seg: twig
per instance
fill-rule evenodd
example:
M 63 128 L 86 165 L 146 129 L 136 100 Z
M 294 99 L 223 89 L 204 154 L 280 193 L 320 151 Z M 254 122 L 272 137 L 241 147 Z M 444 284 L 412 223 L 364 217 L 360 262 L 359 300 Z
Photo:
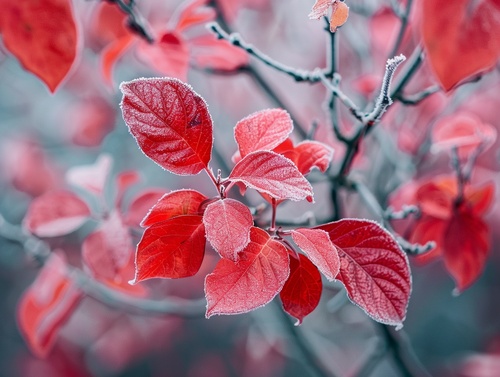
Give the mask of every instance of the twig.
M 193 300 L 188 300 L 177 298 L 172 298 L 160 300 L 152 300 L 131 296 L 109 288 L 95 280 L 79 269 L 74 267 L 68 266 L 68 277 L 74 280 L 82 291 L 89 296 L 110 307 L 120 309 L 133 314 L 138 313 L 156 315 L 177 315 L 185 317 L 202 317 L 205 310 L 206 303 L 205 299 Z M 44 242 L 34 237 L 23 231 L 21 227 L 8 223 L 0 214 L 0 236 L 8 240 L 21 244 L 27 254 L 35 259 L 41 267 L 47 260 L 51 253 L 50 247 Z
M 149 26 L 147 22 L 143 16 L 138 12 L 135 6 L 135 2 L 131 1 L 127 2 L 123 0 L 105 0 L 111 3 L 115 3 L 124 13 L 128 15 L 127 24 L 130 29 L 141 37 L 145 39 L 149 43 L 154 43 L 155 39 L 152 34 Z
M 320 81 L 319 77 L 312 71 L 302 70 L 296 69 L 276 61 L 260 51 L 250 44 L 245 42 L 238 33 L 233 33 L 229 34 L 225 32 L 217 22 L 212 22 L 207 24 L 207 28 L 215 34 L 218 39 L 223 39 L 237 47 L 239 47 L 265 64 L 292 77 L 295 81 L 300 82 L 304 81 L 314 83 Z
M 410 80 L 415 74 L 422 63 L 424 58 L 424 53 L 421 47 L 419 45 L 414 51 L 410 57 L 405 65 L 406 68 L 401 75 L 401 77 L 395 85 L 395 86 L 391 93 L 391 98 L 398 98 L 403 91 L 405 87 Z
M 411 95 L 405 96 L 402 94 L 398 95 L 395 99 L 396 101 L 396 99 L 400 102 L 406 105 L 410 105 L 411 106 L 419 104 L 422 101 L 427 98 L 431 95 L 440 91 L 441 90 L 440 86 L 436 85 L 434 85 L 425 89 L 418 93 Z
M 407 29 L 410 14 L 412 7 L 413 0 L 407 0 L 406 7 L 403 12 L 401 9 L 402 6 L 398 3 L 399 7 L 395 11 L 396 15 L 401 19 L 401 24 L 396 41 L 389 55 L 390 57 L 395 56 L 398 52 L 402 42 Z M 397 6 L 397 5 L 393 5 L 393 10 Z M 391 2 L 394 3 L 394 1 Z

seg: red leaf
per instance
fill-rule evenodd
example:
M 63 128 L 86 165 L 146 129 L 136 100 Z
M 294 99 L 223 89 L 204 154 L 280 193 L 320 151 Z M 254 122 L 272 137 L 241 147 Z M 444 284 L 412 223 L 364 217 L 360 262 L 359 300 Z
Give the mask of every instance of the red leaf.
M 327 231 L 331 240 L 337 248 L 341 260 L 340 271 L 337 277 L 345 286 L 350 299 L 375 320 L 382 323 L 401 327 L 405 317 L 411 289 L 411 276 L 407 258 L 393 237 L 378 224 L 369 220 L 344 219 L 339 221 L 319 226 L 318 228 Z
M 347 21 L 349 14 L 349 8 L 344 2 L 340 1 L 335 1 L 332 5 L 332 14 L 330 20 L 330 30 L 332 33 L 336 32 L 337 28 L 343 25 Z
M 209 22 L 215 18 L 216 14 L 215 10 L 212 8 L 207 6 L 207 0 L 194 0 L 189 2 L 185 2 L 175 11 L 180 13 L 174 14 L 171 18 L 175 20 L 177 18 L 175 30 L 181 32 L 191 27 Z
M 20 301 L 17 313 L 18 325 L 32 352 L 39 357 L 46 357 L 54 345 L 59 330 L 72 313 L 82 295 L 81 291 L 69 277 L 65 261 L 61 256 L 54 253 L 47 259 L 43 268 L 36 279 L 26 291 Z
M 117 40 L 112 42 L 105 47 L 102 52 L 101 57 L 101 67 L 104 79 L 107 84 L 110 85 L 113 83 L 112 76 L 114 67 L 116 63 L 120 58 L 131 46 L 135 39 L 132 35 L 127 35 Z
M 116 3 L 99 2 L 96 6 L 93 16 L 91 32 L 94 39 L 98 39 L 101 45 L 102 46 L 110 43 L 127 35 L 132 35 L 131 31 L 126 26 L 127 15 L 122 11 Z
M 250 234 L 250 242 L 244 250 L 238 262 L 234 262 L 227 259 L 221 259 L 212 274 L 207 275 L 205 282 L 205 292 L 207 300 L 206 318 L 218 314 L 237 314 L 251 311 L 267 304 L 276 296 L 283 287 L 289 275 L 289 261 L 287 249 L 280 243 L 272 239 L 265 231 L 258 228 L 252 227 Z
M 212 132 L 212 121 L 204 100 L 187 85 L 176 79 L 161 78 L 141 79 L 121 84 L 120 88 L 124 95 L 121 105 L 124 119 L 143 152 L 154 161 L 164 168 L 176 174 L 184 175 L 195 174 L 206 168 L 210 159 L 213 139 Z
M 125 219 L 127 225 L 135 227 L 140 226 L 141 222 L 144 220 L 145 216 L 160 199 L 164 194 L 164 189 L 149 189 L 140 193 L 135 197 L 132 200 L 127 212 Z
M 134 170 L 127 170 L 129 171 L 124 171 L 118 174 L 116 178 L 116 192 L 115 207 L 120 208 L 125 194 L 128 189 L 136 183 L 140 181 L 140 176 L 138 172 Z
M 280 297 L 285 311 L 289 314 L 298 319 L 296 325 L 300 325 L 304 317 L 311 313 L 318 305 L 321 297 L 322 287 L 321 275 L 316 267 L 306 256 L 299 254 L 300 261 L 295 258 L 290 258 L 290 275 L 283 288 L 280 293 Z
M 234 261 L 238 261 L 238 253 L 245 248 L 250 241 L 250 230 L 253 225 L 253 218 L 250 211 L 247 206 L 234 199 L 227 198 L 223 200 L 218 200 L 208 205 L 203 216 L 203 222 L 205 226 L 207 240 L 222 257 Z
M 102 195 L 113 163 L 111 156 L 103 153 L 94 164 L 90 165 L 72 167 L 67 171 L 66 178 L 67 182 L 73 185 L 84 189 L 90 192 L 98 195 Z
M 454 148 L 458 148 L 458 154 L 461 159 L 466 159 L 473 151 L 481 145 L 484 151 L 493 144 L 497 137 L 497 130 L 491 125 L 483 122 L 473 114 L 463 112 L 441 118 L 434 126 L 432 133 L 432 137 L 433 141 L 432 150 L 435 151 L 445 150 L 450 151 Z
M 191 215 L 184 215 L 175 217 L 152 226 L 146 229 L 140 242 L 137 247 L 136 258 L 136 271 L 135 278 L 130 284 L 134 284 L 147 279 L 154 278 L 179 278 L 191 276 L 197 273 L 200 267 L 204 257 L 205 243 L 205 231 L 201 216 Z
M 94 277 L 108 280 L 115 280 L 121 269 L 125 267 L 133 254 L 132 241 L 130 234 L 121 217 L 117 212 L 112 212 L 108 218 L 102 223 L 98 230 L 90 234 L 84 241 L 82 245 L 82 257 L 85 264 L 91 271 Z
M 191 58 L 198 67 L 208 68 L 217 70 L 228 71 L 232 71 L 247 65 L 249 61 L 249 56 L 245 51 L 224 40 L 217 39 L 212 35 L 202 35 L 190 39 L 189 42 L 191 54 Z
M 311 172 L 314 167 L 325 173 L 333 157 L 333 149 L 322 143 L 314 141 L 305 141 L 298 144 L 293 151 L 295 156 L 292 158 L 301 173 L 305 175 Z M 285 153 L 287 157 L 289 156 Z
M 282 109 L 269 109 L 256 112 L 239 121 L 236 125 L 234 131 L 235 139 L 239 148 L 240 156 L 244 157 L 252 152 L 265 150 L 269 151 L 276 147 L 286 140 L 288 136 L 293 130 L 293 123 L 288 113 Z
M 291 199 L 289 200 L 298 201 L 307 198 L 308 201 L 312 201 L 313 194 L 311 185 L 299 171 L 293 162 L 279 154 L 269 151 L 257 151 L 249 154 L 236 164 L 228 179 L 233 182 L 240 182 L 263 193 L 268 194 L 278 200 Z
M 207 197 L 195 190 L 184 190 L 173 191 L 162 196 L 151 208 L 148 213 L 141 222 L 141 226 L 147 227 L 180 215 L 201 215 L 200 206 L 207 198 Z
M 320 229 L 315 229 L 300 228 L 291 231 L 291 233 L 293 240 L 326 277 L 331 281 L 338 275 L 340 268 L 340 262 L 339 255 L 336 248 L 330 240 L 328 233 Z
M 77 30 L 73 16 L 71 0 L 43 0 L 35 2 L 27 1 L 3 0 L 1 4 L 0 21 L 0 29 L 6 48 L 17 57 L 24 68 L 42 79 L 53 93 L 68 73 L 76 58 L 77 52 Z
M 446 219 L 452 216 L 456 188 L 452 185 L 453 191 L 447 189 L 447 187 L 443 184 L 444 180 L 436 182 L 432 181 L 424 184 L 418 189 L 415 196 L 422 213 L 440 219 Z
M 477 2 L 469 0 L 444 1 L 424 0 L 420 3 L 422 7 L 422 35 L 424 46 L 432 67 L 442 87 L 448 91 L 461 82 L 475 75 L 493 68 L 498 60 L 500 53 L 500 38 L 496 37 L 500 34 L 500 23 L 498 19 L 500 15 L 500 4 L 495 0 L 488 0 Z
M 309 15 L 307 16 L 311 19 L 319 19 L 322 17 L 327 15 L 329 7 L 333 5 L 333 3 L 337 1 L 338 0 L 316 0 L 316 1 Z
M 410 238 L 410 242 L 425 245 L 428 241 L 433 241 L 436 243 L 436 247 L 430 251 L 420 255 L 415 256 L 414 260 L 419 264 L 427 264 L 439 258 L 442 254 L 444 233 L 447 226 L 447 220 L 435 218 L 424 214 L 418 221 L 413 230 Z
M 79 228 L 87 219 L 90 215 L 90 211 L 86 203 L 72 193 L 67 191 L 52 191 L 34 199 L 30 205 L 23 221 L 23 225 L 32 233 L 40 237 L 53 237 L 67 234 Z
M 137 51 L 141 59 L 158 72 L 164 75 L 177 78 L 183 81 L 187 81 L 187 74 L 189 66 L 189 49 L 183 37 L 176 32 L 164 32 L 161 36 L 153 45 L 145 41 L 140 42 Z
M 446 267 L 456 282 L 456 289 L 458 293 L 462 292 L 472 284 L 478 277 L 484 268 L 490 247 L 489 238 L 489 231 L 487 226 L 481 219 L 466 212 L 458 212 L 450 221 L 444 235 L 443 248 L 444 259 Z
M 471 213 L 479 217 L 484 215 L 491 207 L 494 201 L 495 189 L 495 185 L 493 182 L 489 182 L 484 185 L 478 188 L 470 189 L 465 192 L 466 201 L 470 206 Z

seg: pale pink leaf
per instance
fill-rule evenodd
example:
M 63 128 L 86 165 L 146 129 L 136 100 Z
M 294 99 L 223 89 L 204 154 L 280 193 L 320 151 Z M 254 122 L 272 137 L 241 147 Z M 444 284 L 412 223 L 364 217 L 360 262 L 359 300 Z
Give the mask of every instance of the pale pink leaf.
M 90 217 L 90 210 L 86 203 L 74 194 L 68 191 L 52 191 L 44 194 L 34 199 L 30 205 L 23 221 L 23 225 L 32 233 L 40 237 L 53 237 L 67 234 L 79 228 Z
M 293 130 L 293 124 L 289 114 L 284 109 L 268 109 L 256 112 L 239 121 L 236 125 L 234 131 L 235 139 L 239 148 L 240 156 L 244 157 L 250 153 L 261 150 L 265 150 L 269 151 L 276 147 L 286 140 L 288 136 Z
M 258 228 L 252 227 L 250 234 L 250 242 L 244 250 L 240 259 L 236 263 L 227 259 L 220 259 L 213 273 L 207 275 L 205 282 L 205 292 L 207 300 L 206 318 L 218 314 L 237 314 L 251 311 L 267 304 L 278 294 L 283 287 L 289 275 L 289 259 L 287 249 L 280 243 L 272 239 L 267 232 Z
M 337 277 L 345 286 L 349 298 L 375 320 L 382 323 L 401 327 L 405 317 L 411 289 L 411 277 L 408 260 L 406 256 L 390 233 L 373 221 L 354 219 L 344 219 L 339 221 L 322 225 L 317 228 L 326 231 L 338 251 L 340 258 L 340 271 Z
M 283 156 L 271 151 L 257 151 L 249 154 L 242 159 L 233 169 L 228 179 L 233 182 L 240 182 L 263 193 L 267 194 L 278 200 L 282 200 L 289 199 L 295 201 L 299 201 L 306 198 L 308 201 L 312 201 L 313 193 L 311 185 L 299 171 L 294 163 Z
M 191 27 L 206 23 L 213 20 L 216 16 L 216 11 L 212 8 L 207 6 L 207 0 L 193 0 L 182 3 L 176 10 L 172 18 L 175 24 L 175 29 L 180 32 L 182 32 L 187 29 Z
M 90 192 L 98 195 L 102 195 L 108 177 L 110 172 L 113 161 L 111 155 L 104 154 L 99 156 L 96 162 L 92 165 L 78 166 L 70 168 L 66 174 L 66 179 L 68 183 L 77 187 L 82 188 Z
M 154 78 L 150 79 L 138 79 L 130 82 L 122 83 L 120 87 L 124 95 L 121 105 L 124 119 L 142 151 L 155 162 L 164 168 L 176 174 L 185 175 L 196 174 L 207 167 L 211 154 L 213 140 L 212 121 L 205 101 L 186 84 L 176 79 L 168 78 Z
M 133 253 L 132 239 L 127 226 L 124 223 L 119 213 L 115 211 L 111 213 L 107 219 L 103 221 L 99 228 L 88 236 L 84 241 L 82 245 L 82 257 L 84 262 L 94 277 L 109 280 L 115 280 L 119 273 L 128 263 Z
M 113 83 L 113 71 L 116 63 L 126 52 L 132 45 L 135 40 L 132 35 L 126 35 L 108 44 L 103 50 L 101 54 L 101 68 L 104 79 L 107 84 L 111 86 Z
M 291 158 L 296 164 L 300 172 L 305 175 L 311 172 L 312 168 L 318 168 L 322 173 L 326 172 L 333 157 L 333 149 L 322 143 L 314 141 L 303 141 L 294 148 L 295 157 Z
M 340 259 L 336 248 L 332 243 L 326 231 L 319 229 L 299 228 L 291 231 L 292 239 L 318 268 L 328 280 L 333 281 L 338 274 L 340 269 Z
M 208 205 L 203 216 L 207 239 L 214 248 L 222 257 L 234 261 L 238 261 L 238 253 L 245 248 L 250 241 L 250 230 L 253 225 L 253 218 L 250 211 L 247 206 L 234 199 L 227 198 L 223 200 L 218 200 Z
M 328 15 L 328 9 L 332 6 L 334 2 L 338 1 L 339 0 L 316 0 L 316 1 L 309 15 L 307 16 L 311 19 L 319 19 L 324 16 Z

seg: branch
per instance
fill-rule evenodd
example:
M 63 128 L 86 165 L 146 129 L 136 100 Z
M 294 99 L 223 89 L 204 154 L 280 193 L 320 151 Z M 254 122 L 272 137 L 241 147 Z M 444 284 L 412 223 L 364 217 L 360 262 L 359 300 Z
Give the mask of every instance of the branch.
M 295 81 L 300 82 L 305 82 L 303 81 L 314 83 L 320 81 L 319 77 L 312 71 L 300 70 L 293 68 L 276 61 L 260 51 L 250 44 L 245 42 L 238 33 L 233 33 L 229 34 L 225 32 L 217 22 L 212 22 L 207 24 L 207 28 L 215 34 L 218 39 L 224 39 L 233 45 L 242 49 L 262 62 L 267 65 L 294 78 Z
M 105 0 L 111 3 L 115 3 L 128 17 L 127 21 L 127 25 L 131 30 L 149 43 L 154 43 L 155 39 L 152 34 L 150 30 L 151 29 L 144 17 L 137 11 L 134 1 L 129 1 L 128 3 L 124 0 Z
M 202 317 L 204 313 L 206 304 L 205 299 L 192 300 L 188 300 L 177 298 L 172 298 L 160 300 L 154 300 L 139 298 L 111 289 L 95 280 L 79 269 L 68 265 L 68 277 L 74 280 L 80 289 L 89 296 L 110 307 L 120 309 L 132 314 L 141 313 L 155 315 L 177 315 L 185 317 Z M 0 214 L 0 236 L 8 240 L 21 244 L 28 255 L 37 261 L 40 267 L 42 267 L 52 252 L 49 246 L 41 240 L 23 231 L 21 227 L 8 223 Z
M 396 99 L 400 102 L 406 105 L 411 105 L 411 106 L 419 104 L 422 101 L 431 95 L 440 91 L 441 89 L 439 85 L 435 85 L 427 88 L 418 93 L 414 94 L 410 96 L 404 96 L 403 94 L 399 94 L 395 99 Z
M 401 24 L 396 41 L 389 55 L 390 56 L 395 56 L 399 50 L 408 26 L 409 18 L 412 7 L 413 0 L 407 0 L 406 8 L 402 11 L 402 5 L 399 3 L 394 2 L 396 1 L 391 1 L 394 10 L 396 15 L 400 18 Z

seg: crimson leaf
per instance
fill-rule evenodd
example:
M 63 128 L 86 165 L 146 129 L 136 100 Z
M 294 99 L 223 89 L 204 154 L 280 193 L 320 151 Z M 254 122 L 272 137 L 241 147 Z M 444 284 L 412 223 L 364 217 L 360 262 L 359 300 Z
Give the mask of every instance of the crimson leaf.
M 206 103 L 190 86 L 176 79 L 168 78 L 152 78 L 150 79 L 139 79 L 123 83 L 119 86 L 123 94 L 121 105 L 124 120 L 142 151 L 155 162 L 164 168 L 176 174 L 183 175 L 197 174 L 207 166 L 210 159 L 213 140 L 212 121 Z

